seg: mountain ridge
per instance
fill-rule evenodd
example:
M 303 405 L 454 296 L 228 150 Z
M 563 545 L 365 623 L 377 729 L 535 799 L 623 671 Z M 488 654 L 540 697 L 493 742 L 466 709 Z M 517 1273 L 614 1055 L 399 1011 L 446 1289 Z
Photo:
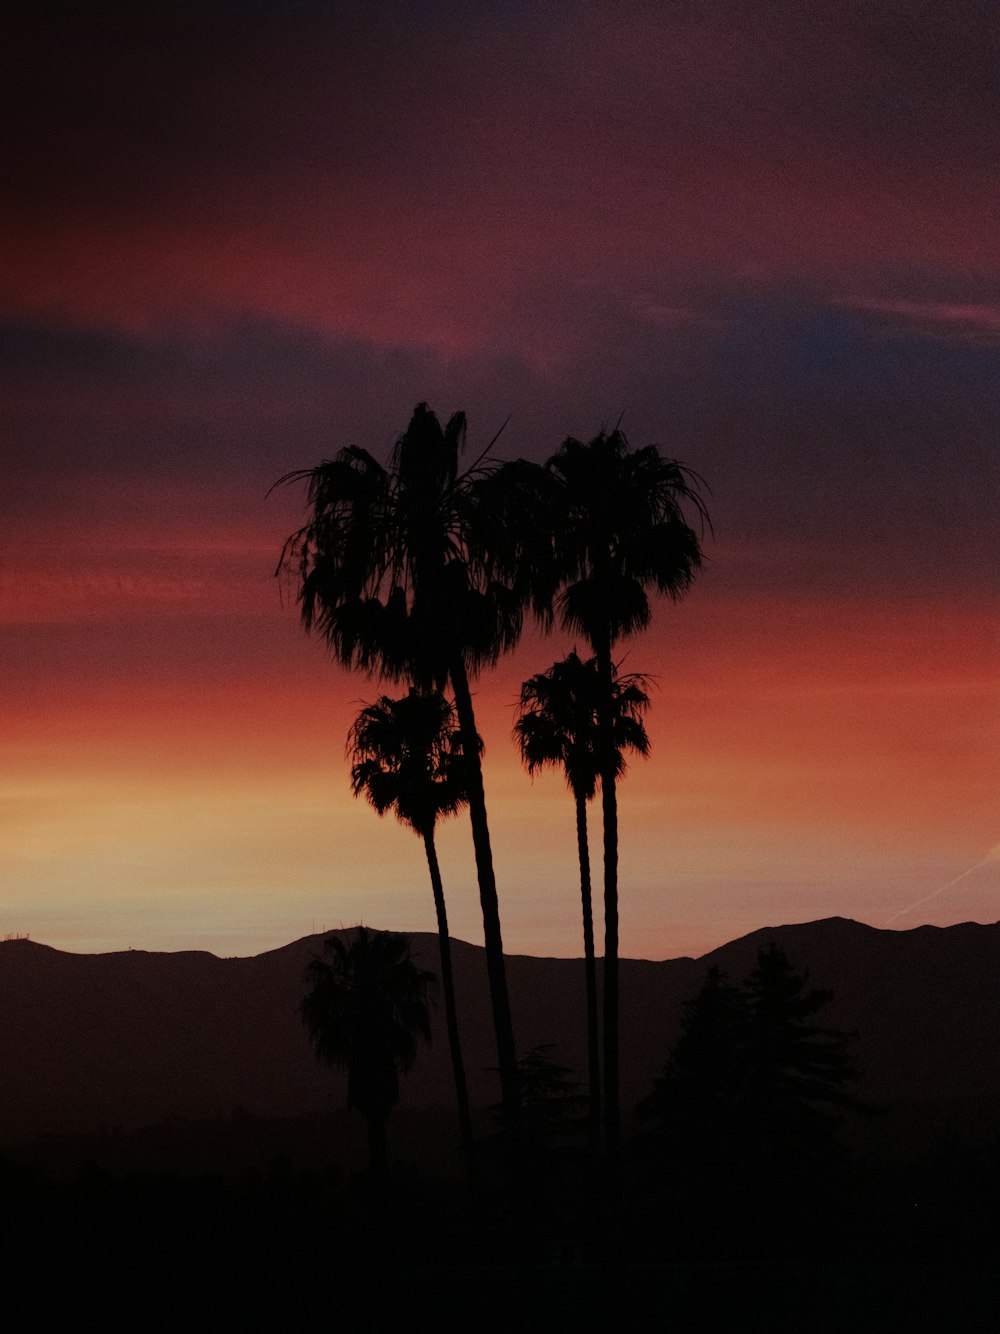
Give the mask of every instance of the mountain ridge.
M 702 961 L 741 942 L 792 929 L 826 926 L 845 926 L 861 932 L 873 932 L 881 935 L 908 936 L 916 932 L 941 933 L 960 931 L 967 928 L 986 929 L 1000 926 L 1000 920 L 990 923 L 968 921 L 942 926 L 926 923 L 904 928 L 879 927 L 840 915 L 833 915 L 800 923 L 785 923 L 760 927 L 715 947 L 701 955 L 678 955 L 663 959 L 651 959 L 644 956 L 626 956 L 634 962 L 668 963 L 678 961 Z M 349 934 L 355 927 L 342 927 L 309 934 L 251 955 L 226 955 L 203 949 L 161 950 L 132 947 L 123 950 L 89 951 L 69 950 L 33 939 L 28 934 L 0 940 L 0 958 L 7 949 L 26 946 L 76 958 L 103 958 L 129 955 L 162 956 L 206 956 L 225 962 L 259 959 L 293 950 L 307 941 L 324 940 L 333 935 Z M 505 958 L 557 959 L 563 960 L 582 959 L 579 955 L 559 956 L 505 951 Z M 478 949 L 484 948 L 475 942 L 451 935 L 452 945 Z M 436 938 L 435 933 L 427 931 L 403 932 L 412 939 L 419 937 Z M 371 927 L 372 930 L 395 929 Z
M 332 932 L 322 932 L 252 956 L 220 957 L 208 951 L 122 951 L 79 955 L 23 938 L 0 942 L 0 1145 L 28 1142 L 40 1135 L 97 1133 L 109 1127 L 134 1128 L 171 1120 L 225 1118 L 237 1110 L 272 1119 L 326 1113 L 344 1103 L 344 1076 L 317 1065 L 298 1015 L 306 966 Z M 784 948 L 797 969 L 809 972 L 810 984 L 834 992 L 823 1022 L 859 1035 L 856 1052 L 865 1074 L 860 1093 L 873 1102 L 904 1100 L 941 1106 L 961 1099 L 1000 1103 L 1000 923 L 886 930 L 834 916 L 811 922 L 759 928 L 701 956 L 662 960 L 622 959 L 623 1104 L 628 1110 L 647 1092 L 679 1031 L 683 1002 L 696 994 L 710 965 L 739 982 L 753 967 L 758 949 L 771 939 Z M 506 956 L 514 1020 L 521 1053 L 545 1045 L 583 1083 L 585 1066 L 583 961 L 518 954 Z M 498 1100 L 483 947 L 455 939 L 453 949 L 461 1028 L 474 1106 L 486 1109 Z M 441 1008 L 435 1017 L 435 1038 L 404 1083 L 403 1104 L 414 1109 L 451 1106 L 452 1090 Z M 409 932 L 420 965 L 439 971 L 436 935 Z

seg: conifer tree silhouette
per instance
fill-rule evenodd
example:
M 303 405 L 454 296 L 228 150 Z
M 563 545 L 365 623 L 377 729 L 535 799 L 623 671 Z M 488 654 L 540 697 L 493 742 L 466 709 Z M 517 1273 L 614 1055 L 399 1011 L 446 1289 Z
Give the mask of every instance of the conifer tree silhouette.
M 712 967 L 698 995 L 684 1003 L 680 1037 L 669 1056 L 662 1076 L 654 1082 L 654 1090 L 638 1106 L 639 1118 L 662 1123 L 679 1139 L 689 1143 L 693 1136 L 711 1141 L 731 1134 L 731 1121 L 738 1114 L 747 1092 L 747 1020 L 745 998 L 739 988 L 731 986 L 717 967 Z
M 813 1023 L 813 1018 L 832 1001 L 833 992 L 808 987 L 808 972 L 796 973 L 784 950 L 772 942 L 759 951 L 755 969 L 743 983 L 748 1061 L 747 1110 L 753 1136 L 763 1152 L 823 1156 L 829 1152 L 844 1110 L 861 1106 L 848 1089 L 860 1073 L 850 1053 L 851 1035 Z
M 836 1133 L 845 1110 L 864 1108 L 849 1087 L 860 1075 L 851 1055 L 852 1035 L 813 1023 L 813 1018 L 832 1000 L 832 992 L 808 987 L 808 973 L 797 973 L 783 949 L 772 943 L 759 950 L 756 967 L 738 988 L 730 985 L 716 967 L 710 970 L 698 995 L 684 1005 L 681 1035 L 652 1091 L 636 1109 L 641 1119 L 659 1124 L 681 1152 L 720 1166 L 723 1173 L 822 1164 L 837 1154 Z

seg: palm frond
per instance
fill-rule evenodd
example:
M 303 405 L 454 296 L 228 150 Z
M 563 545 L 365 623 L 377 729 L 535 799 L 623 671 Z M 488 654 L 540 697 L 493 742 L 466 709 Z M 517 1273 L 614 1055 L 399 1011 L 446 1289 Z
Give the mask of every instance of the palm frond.
M 417 968 L 411 958 L 408 937 L 390 932 L 370 932 L 360 925 L 349 940 L 331 936 L 324 945 L 328 959 L 313 959 L 306 970 L 308 989 L 299 1009 L 319 1060 L 348 1071 L 348 1103 L 367 1115 L 385 1116 L 398 1100 L 398 1075 L 411 1068 L 416 1055 L 418 1037 L 430 1042 L 430 1004 L 436 979 L 431 972 Z
M 526 680 L 522 685 L 513 732 L 523 762 L 531 775 L 547 765 L 561 765 L 568 785 L 573 793 L 588 800 L 594 796 L 601 769 L 599 710 L 604 687 L 596 658 L 583 661 L 574 651 L 551 668 Z M 644 757 L 649 753 L 649 739 L 641 719 L 650 701 L 644 689 L 647 678 L 637 672 L 624 677 L 613 676 L 611 713 L 616 777 L 626 772 L 625 752 L 632 751 Z
M 686 520 L 686 510 L 692 511 L 701 533 L 712 528 L 702 492 L 708 489 L 702 477 L 677 460 L 667 458 L 653 445 L 634 451 L 618 427 L 609 434 L 603 430 L 586 444 L 570 436 L 544 466 L 557 497 L 554 522 L 550 521 L 558 556 L 561 590 L 556 601 L 564 625 L 585 634 L 592 644 L 608 639 L 613 642 L 649 624 L 648 588 L 677 599 L 687 590 L 704 560 L 697 532 Z
M 512 568 L 511 561 L 494 560 L 487 547 L 501 542 L 501 531 L 488 523 L 478 490 L 499 470 L 482 462 L 496 438 L 467 472 L 459 472 L 459 457 L 465 445 L 467 425 L 464 413 L 453 414 L 444 428 L 426 403 L 420 403 L 395 444 L 388 468 L 359 446 L 348 446 L 315 468 L 288 471 L 275 485 L 306 484 L 311 519 L 284 542 L 276 572 L 297 579 L 299 608 L 303 627 L 324 637 L 333 655 L 345 665 L 391 680 L 407 678 L 441 689 L 458 658 L 470 674 L 493 662 L 519 639 L 528 590 L 500 570 Z
M 432 832 L 437 820 L 459 811 L 468 801 L 466 772 L 453 705 L 439 692 L 413 690 L 398 700 L 385 695 L 359 712 L 349 732 L 346 751 L 352 760 L 351 783 L 354 796 L 364 796 L 380 815 L 392 810 L 399 820 L 423 836 Z

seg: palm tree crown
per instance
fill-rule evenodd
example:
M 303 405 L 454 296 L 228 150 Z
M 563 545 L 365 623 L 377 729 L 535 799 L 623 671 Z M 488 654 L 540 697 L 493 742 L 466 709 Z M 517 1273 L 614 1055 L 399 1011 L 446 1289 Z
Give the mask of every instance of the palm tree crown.
M 411 958 L 408 937 L 390 932 L 370 932 L 361 925 L 349 941 L 332 935 L 324 944 L 330 960 L 314 959 L 306 970 L 311 989 L 301 1003 L 301 1014 L 319 1058 L 337 1068 L 346 1068 L 348 1076 L 347 1105 L 357 1108 L 368 1121 L 374 1168 L 384 1165 L 384 1122 L 399 1099 L 399 1076 L 414 1066 L 419 1038 L 430 1041 L 429 992 L 435 981 L 433 973 L 417 968 Z
M 312 518 L 285 542 L 278 570 L 297 570 L 300 579 L 299 600 L 304 628 L 319 630 L 341 663 L 393 680 L 406 679 L 442 687 L 447 683 L 456 656 L 470 674 L 493 662 L 517 641 L 521 629 L 523 605 L 504 582 L 489 577 L 480 547 L 481 519 L 475 496 L 476 483 L 492 470 L 481 462 L 460 473 L 458 460 L 466 438 L 466 415 L 456 412 L 443 428 L 426 403 L 420 403 L 395 446 L 389 469 L 365 450 L 351 445 L 317 467 L 287 473 L 276 485 L 306 481 Z
M 361 710 L 352 726 L 347 747 L 353 759 L 351 780 L 354 796 L 363 795 L 380 815 L 394 809 L 398 818 L 423 836 L 432 831 L 439 817 L 453 814 L 468 802 L 459 737 L 453 707 L 440 692 L 419 692 L 412 688 L 406 696 L 395 700 L 385 695 Z
M 698 538 L 685 519 L 683 505 L 690 504 L 703 524 L 709 522 L 699 488 L 701 479 L 675 460 L 664 458 L 655 445 L 632 451 L 623 432 L 616 430 L 610 434 L 601 433 L 586 444 L 569 437 L 545 466 L 552 480 L 559 519 L 554 557 L 562 590 L 557 600 L 564 625 L 582 632 L 593 645 L 607 638 L 611 643 L 648 625 L 651 616 L 647 588 L 677 599 L 686 591 L 703 561 Z
M 532 774 L 545 765 L 561 765 L 572 793 L 589 801 L 594 797 L 600 775 L 598 716 L 601 680 L 596 657 L 583 661 L 574 650 L 564 659 L 554 664 L 548 671 L 533 676 L 522 684 L 514 732 L 524 764 Z M 643 675 L 614 675 L 614 758 L 616 777 L 621 777 L 626 770 L 625 752 L 631 750 L 644 757 L 649 754 L 649 739 L 641 718 L 649 703 Z

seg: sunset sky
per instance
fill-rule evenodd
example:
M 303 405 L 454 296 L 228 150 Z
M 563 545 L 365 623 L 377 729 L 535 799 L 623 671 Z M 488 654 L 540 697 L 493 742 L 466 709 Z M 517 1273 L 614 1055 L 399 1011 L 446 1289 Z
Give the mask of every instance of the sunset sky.
M 588 438 L 606 423 L 695 467 L 711 484 L 709 562 L 684 602 L 655 604 L 652 630 L 622 645 L 627 667 L 654 675 L 651 759 L 634 763 L 620 794 L 622 955 L 658 958 L 701 953 L 759 926 L 836 915 L 897 927 L 1000 918 L 997 623 L 1000 388 L 1000 20 L 990 0 L 902 0 L 499 3 L 164 0 L 139 6 L 15 4 L 1 54 L 6 126 L 0 291 L 3 401 L 1 929 L 70 950 L 201 948 L 245 955 L 339 924 L 434 930 L 431 896 L 419 840 L 350 797 L 344 741 L 356 708 L 382 687 L 338 668 L 300 629 L 293 592 L 272 576 L 285 536 L 304 519 L 303 491 L 266 492 L 279 475 L 357 443 L 383 458 L 421 399 L 444 417 L 464 409 L 475 453 L 510 415 L 498 456 L 545 459 L 568 434 Z M 519 682 L 574 647 L 566 635 L 532 633 L 476 687 L 505 946 L 514 953 L 581 953 L 572 802 L 558 773 L 526 778 L 509 740 Z M 440 845 L 454 936 L 480 942 L 482 931 L 467 822 L 442 825 Z

